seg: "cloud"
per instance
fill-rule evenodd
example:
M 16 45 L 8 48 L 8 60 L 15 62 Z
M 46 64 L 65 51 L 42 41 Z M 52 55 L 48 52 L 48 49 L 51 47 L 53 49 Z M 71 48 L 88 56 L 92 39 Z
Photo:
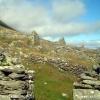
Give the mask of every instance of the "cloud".
M 41 36 L 46 38 L 47 37 L 55 37 L 57 38 L 61 36 L 74 35 L 76 35 L 82 33 L 88 33 L 98 31 L 100 30 L 100 22 L 92 23 L 75 22 L 74 20 L 78 18 L 86 13 L 86 9 L 85 4 L 81 1 L 83 0 L 48 0 L 48 2 L 47 3 L 43 3 L 44 0 L 7 0 L 0 0 L 0 19 L 4 21 L 10 25 L 11 26 L 21 31 L 28 32 L 32 32 L 30 31 L 36 30 Z
M 71 23 L 63 24 L 55 24 L 45 25 L 40 27 L 36 27 L 33 29 L 36 29 L 38 33 L 41 33 L 39 34 L 46 37 L 47 35 L 47 37 L 50 36 L 55 36 L 56 37 L 57 36 L 58 37 L 72 35 L 83 34 L 81 33 L 87 34 L 88 33 L 100 31 L 100 22 L 92 23 L 84 23 L 80 22 L 82 23 L 78 22 L 80 23 L 74 22 L 69 22 Z
M 84 14 L 86 12 L 85 5 L 81 2 L 78 0 L 54 0 L 53 5 L 53 12 L 54 18 L 58 21 L 62 22 L 69 21 L 74 18 L 79 17 L 79 16 Z
M 94 48 L 95 49 L 96 48 L 100 48 L 100 40 L 93 40 L 85 42 L 84 43 L 85 47 Z
M 12 26 L 18 29 L 23 31 L 26 30 L 24 31 L 29 30 L 30 32 L 30 28 L 34 27 L 35 26 L 40 26 L 44 23 L 45 24 L 47 19 L 45 18 L 48 18 L 46 14 L 46 12 L 43 7 L 39 5 L 35 6 L 31 5 L 30 1 L 29 3 L 28 0 L 9 0 L 9 3 L 8 0 L 0 0 L 0 16 L 2 20 L 3 20 Z

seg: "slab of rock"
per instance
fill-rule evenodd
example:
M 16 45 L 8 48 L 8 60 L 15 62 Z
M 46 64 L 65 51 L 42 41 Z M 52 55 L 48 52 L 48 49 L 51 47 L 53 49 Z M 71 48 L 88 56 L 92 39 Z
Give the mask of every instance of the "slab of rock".
M 100 69 L 100 67 L 98 66 L 94 66 L 92 70 L 85 72 L 84 73 L 80 75 L 80 80 L 79 81 L 74 83 L 73 86 L 74 84 L 73 95 L 73 100 L 100 100 L 100 78 L 99 80 L 100 74 L 99 75 Z
M 93 80 L 95 81 L 91 80 L 83 80 L 83 83 L 86 84 L 97 86 L 100 86 L 100 81 L 97 81 Z
M 14 80 L 24 80 L 28 79 L 28 75 L 23 74 L 19 74 L 13 73 L 9 75 L 10 78 Z
M 0 80 L 0 87 L 1 85 L 3 89 L 4 86 L 4 89 L 9 89 L 7 88 L 14 90 L 20 89 L 26 86 L 26 85 L 24 81 L 17 81 L 13 80 L 7 81 Z
M 97 80 L 97 79 L 90 76 L 88 76 L 85 74 L 81 74 L 80 77 L 81 79 L 86 80 Z
M 73 100 L 100 100 L 100 91 L 91 89 L 74 89 L 73 92 Z
M 75 82 L 74 85 L 75 90 L 76 89 L 80 89 L 78 88 L 83 89 L 93 89 L 93 87 L 91 85 L 78 83 L 79 82 Z
M 10 95 L 0 95 L 0 100 L 11 100 L 9 96 Z

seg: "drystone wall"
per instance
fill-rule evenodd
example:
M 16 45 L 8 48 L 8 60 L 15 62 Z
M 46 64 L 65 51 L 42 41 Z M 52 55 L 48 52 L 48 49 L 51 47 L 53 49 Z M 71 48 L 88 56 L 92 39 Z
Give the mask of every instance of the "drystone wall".
M 74 83 L 73 96 L 73 100 L 100 100 L 100 65 L 96 66 L 95 65 L 91 71 L 84 72 L 84 73 L 80 75 L 80 77 L 79 81 Z
M 32 62 L 37 63 L 47 63 L 53 66 L 58 68 L 61 72 L 62 71 L 68 72 L 66 71 L 70 72 L 75 75 L 78 76 L 82 73 L 87 70 L 84 66 L 80 65 L 73 65 L 69 63 L 68 62 L 63 60 L 59 58 L 50 58 L 39 56 L 29 56 L 29 60 Z
M 7 60 L 5 55 L 4 54 L 0 54 L 0 100 L 35 100 L 34 93 L 34 71 L 30 70 L 25 70 L 25 67 L 23 65 L 19 64 L 13 65 L 15 64 L 9 65 L 10 64 L 6 63 L 6 59 Z M 4 63 L 6 64 L 3 64 Z

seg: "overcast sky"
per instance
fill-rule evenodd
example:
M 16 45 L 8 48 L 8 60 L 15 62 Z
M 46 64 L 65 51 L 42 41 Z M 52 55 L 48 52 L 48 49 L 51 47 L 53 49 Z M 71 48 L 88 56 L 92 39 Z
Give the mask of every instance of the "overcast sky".
M 0 0 L 0 19 L 2 20 L 9 25 L 21 31 L 26 32 L 31 32 L 34 30 L 38 32 L 40 36 L 41 36 L 46 39 L 52 40 L 56 40 L 64 36 L 67 42 L 68 41 L 74 42 L 91 41 L 99 41 L 95 43 L 100 43 L 100 5 L 100 0 Z

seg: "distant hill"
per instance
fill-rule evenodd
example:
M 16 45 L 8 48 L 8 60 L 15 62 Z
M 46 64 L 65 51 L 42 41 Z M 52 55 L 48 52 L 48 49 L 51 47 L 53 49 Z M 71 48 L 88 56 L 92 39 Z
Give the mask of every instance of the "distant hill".
M 0 26 L 10 29 L 15 30 L 15 29 L 11 27 L 2 21 L 0 19 Z

